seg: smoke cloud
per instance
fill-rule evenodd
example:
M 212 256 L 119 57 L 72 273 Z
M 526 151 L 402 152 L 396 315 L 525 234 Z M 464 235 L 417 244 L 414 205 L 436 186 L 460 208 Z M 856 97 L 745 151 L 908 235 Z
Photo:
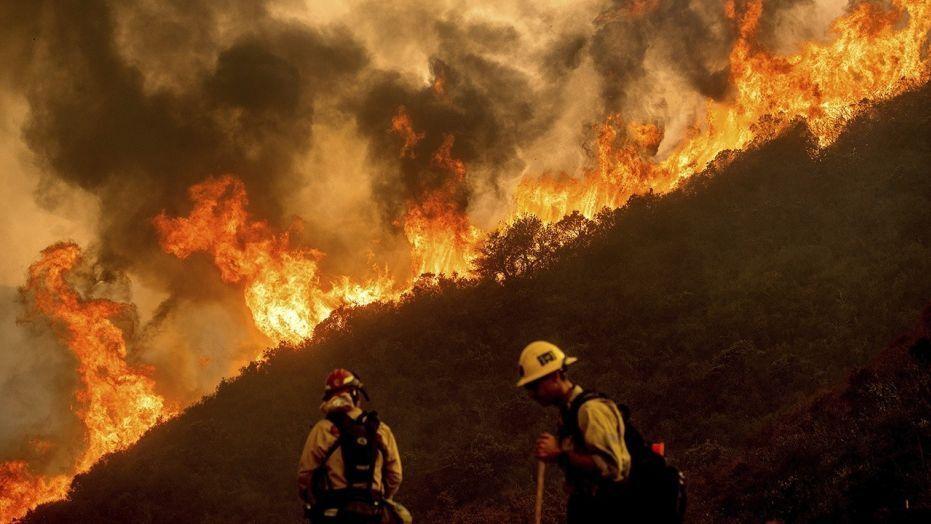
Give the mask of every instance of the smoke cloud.
M 0 451 L 29 435 L 62 433 L 72 386 L 66 352 L 36 325 L 28 330 L 14 321 L 23 309 L 12 290 L 22 283 L 26 266 L 46 244 L 71 238 L 94 248 L 99 280 L 122 285 L 90 287 L 139 306 L 130 344 L 133 361 L 152 366 L 162 394 L 181 405 L 193 401 L 258 354 L 268 341 L 254 329 L 240 291 L 223 283 L 206 256 L 180 261 L 160 250 L 150 220 L 161 211 L 180 216 L 189 210 L 186 188 L 210 176 L 231 173 L 245 181 L 253 214 L 284 230 L 300 218 L 298 240 L 327 254 L 320 264 L 323 274 L 361 276 L 378 266 L 403 277 L 412 263 L 400 222 L 407 208 L 435 190 L 452 187 L 448 201 L 480 227 L 491 228 L 507 215 L 513 187 L 525 173 L 576 172 L 586 161 L 590 126 L 612 113 L 665 128 L 666 141 L 677 140 L 703 100 L 728 98 L 728 54 L 736 34 L 722 2 L 635 0 L 564 2 L 356 2 L 320 7 L 293 0 L 196 0 L 180 2 L 86 0 L 82 2 L 8 2 L 0 6 L 0 86 L 3 115 L 0 165 L 9 196 L 0 230 L 11 247 L 3 266 L 1 378 L 5 417 L 0 432 Z M 761 25 L 761 45 L 787 48 L 822 34 L 842 2 L 768 1 Z M 420 139 L 403 155 L 404 141 L 391 127 L 402 106 Z M 437 152 L 448 146 L 448 156 L 465 164 L 464 181 L 436 161 Z
M 78 429 L 78 420 L 70 410 L 77 379 L 73 372 L 75 363 L 43 324 L 23 321 L 21 297 L 15 288 L 1 287 L 0 292 L 0 332 L 4 345 L 0 357 L 0 409 L 5 414 L 0 421 L 0 461 L 27 457 L 53 466 L 68 455 L 68 450 L 57 449 L 58 442 L 66 442 L 62 435 L 71 435 Z M 53 447 L 33 445 L 41 442 L 57 443 Z

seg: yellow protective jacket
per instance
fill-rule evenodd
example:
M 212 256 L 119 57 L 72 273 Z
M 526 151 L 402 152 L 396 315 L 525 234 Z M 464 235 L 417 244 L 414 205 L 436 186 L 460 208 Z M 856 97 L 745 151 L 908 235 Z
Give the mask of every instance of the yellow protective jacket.
M 299 461 L 298 476 L 299 487 L 303 492 L 309 488 L 314 471 L 321 467 L 325 468 L 330 485 L 334 490 L 347 487 L 344 463 L 339 448 L 324 462 L 325 455 L 338 439 L 338 430 L 330 420 L 322 419 L 314 425 L 307 438 Z M 380 441 L 380 450 L 376 458 L 373 482 L 373 489 L 382 492 L 386 498 L 391 498 L 397 491 L 402 480 L 402 466 L 398 448 L 394 435 L 388 425 L 383 422 L 379 425 L 377 435 Z M 362 415 L 362 410 L 353 406 L 346 410 L 348 415 L 354 419 Z M 320 407 L 327 414 L 329 405 L 334 404 L 332 400 Z
M 575 451 L 592 455 L 594 462 L 598 468 L 598 474 L 601 480 L 619 482 L 629 478 L 631 463 L 631 458 L 624 441 L 624 424 L 623 419 L 615 403 L 605 398 L 595 398 L 582 404 L 578 412 L 578 427 L 584 443 L 584 449 L 576 449 L 576 445 L 571 435 L 563 436 L 560 440 L 561 449 L 565 451 Z M 564 410 L 568 409 L 571 404 L 584 390 L 576 384 L 573 389 Z M 589 477 L 584 474 L 580 477 Z

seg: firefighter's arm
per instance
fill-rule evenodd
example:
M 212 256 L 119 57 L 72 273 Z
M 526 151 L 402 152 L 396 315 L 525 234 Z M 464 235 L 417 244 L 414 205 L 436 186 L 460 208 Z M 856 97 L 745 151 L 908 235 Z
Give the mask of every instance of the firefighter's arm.
M 385 455 L 383 465 L 384 470 L 383 477 L 384 489 L 386 498 L 391 498 L 398 491 L 403 477 L 401 460 L 398 447 L 393 433 L 388 426 L 382 423 L 380 428 L 380 432 Z
M 587 447 L 591 454 L 587 455 L 600 476 L 608 480 L 617 481 L 623 480 L 627 476 L 630 466 L 630 456 L 624 443 L 624 425 L 619 413 L 613 405 L 606 402 L 596 401 L 587 402 L 581 406 L 578 416 L 578 423 Z M 584 468 L 583 463 L 572 462 L 575 466 Z M 568 460 L 572 461 L 578 459 L 569 455 Z
M 594 471 L 598 469 L 598 465 L 596 464 L 594 455 L 590 455 L 587 453 L 581 453 L 577 451 L 564 451 L 560 460 L 564 460 L 570 464 L 574 468 L 586 471 Z
M 565 461 L 574 468 L 577 469 L 587 471 L 596 471 L 599 469 L 593 455 L 572 450 L 568 450 L 563 452 L 557 461 Z
M 534 455 L 540 460 L 547 462 L 559 462 L 566 461 L 575 468 L 587 471 L 596 471 L 598 467 L 592 455 L 587 453 L 571 450 L 564 450 L 560 448 L 558 441 L 554 436 L 549 433 L 543 433 L 538 439 L 536 445 Z
M 299 493 L 302 499 L 308 500 L 312 494 L 310 489 L 314 470 L 322 466 L 324 457 L 328 448 L 327 439 L 328 431 L 325 422 L 321 421 L 312 428 L 307 438 L 300 458 L 298 472 L 298 481 Z

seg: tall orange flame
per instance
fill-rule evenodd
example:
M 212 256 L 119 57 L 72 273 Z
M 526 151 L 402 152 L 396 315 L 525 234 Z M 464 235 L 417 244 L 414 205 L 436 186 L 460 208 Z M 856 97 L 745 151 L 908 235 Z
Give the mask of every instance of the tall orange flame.
M 663 137 L 662 130 L 655 125 L 633 124 L 625 126 L 619 115 L 612 115 L 599 127 L 594 167 L 585 170 L 580 178 L 574 178 L 564 174 L 525 178 L 521 180 L 515 194 L 516 214 L 534 214 L 546 222 L 555 222 L 573 211 L 578 211 L 590 218 L 604 207 L 621 207 L 632 194 L 655 190 L 664 191 L 672 187 L 674 180 L 670 174 L 655 163 L 651 158 Z
M 702 170 L 723 151 L 743 149 L 755 141 L 771 139 L 798 119 L 805 122 L 823 148 L 832 144 L 850 121 L 867 108 L 867 103 L 887 99 L 929 80 L 928 40 L 931 29 L 931 4 L 925 0 L 892 0 L 888 7 L 863 2 L 831 25 L 832 41 L 824 44 L 808 43 L 796 54 L 781 57 L 760 49 L 755 40 L 763 7 L 762 0 L 750 0 L 740 3 L 730 0 L 725 11 L 738 27 L 738 37 L 730 55 L 730 74 L 735 93 L 733 101 L 709 101 L 704 115 L 663 160 L 655 157 L 628 127 L 625 133 L 617 115 L 609 117 L 600 129 L 595 166 L 577 177 L 547 175 L 523 178 L 516 192 L 514 216 L 532 212 L 547 221 L 555 221 L 574 209 L 591 218 L 600 208 L 622 206 L 632 194 L 650 190 L 662 192 L 674 188 L 678 182 Z
M 404 141 L 400 153 L 400 158 L 416 158 L 413 149 L 425 136 L 425 132 L 416 132 L 413 127 L 412 121 L 404 105 L 398 107 L 397 112 L 392 119 L 392 125 L 391 130 L 396 134 L 402 137 Z
M 431 161 L 433 167 L 449 174 L 441 187 L 431 190 L 419 201 L 410 202 L 403 220 L 403 228 L 410 243 L 415 265 L 416 276 L 427 273 L 439 274 L 468 274 L 482 233 L 471 224 L 468 217 L 455 200 L 456 193 L 465 189 L 466 164 L 452 155 L 454 136 L 447 134 Z
M 872 3 L 861 3 L 845 16 L 838 19 L 831 26 L 832 41 L 826 44 L 807 43 L 798 54 L 787 56 L 777 56 L 760 49 L 756 42 L 759 18 L 763 8 L 761 0 L 750 0 L 741 13 L 731 1 L 726 12 L 738 24 L 739 36 L 730 56 L 731 76 L 737 96 L 732 103 L 716 102 L 709 103 L 702 133 L 687 140 L 662 164 L 681 178 L 701 169 L 722 150 L 742 149 L 755 140 L 771 138 L 796 120 L 804 120 L 823 148 L 833 143 L 848 123 L 865 109 L 865 103 L 887 99 L 928 80 L 929 76 L 928 57 L 922 52 L 928 43 L 928 33 L 931 28 L 931 4 L 924 0 L 893 0 L 887 9 Z
M 124 448 L 136 441 L 161 418 L 172 414 L 161 397 L 154 392 L 154 382 L 141 371 L 126 363 L 126 345 L 122 331 L 110 320 L 128 312 L 129 305 L 102 299 L 84 299 L 67 283 L 66 276 L 80 260 L 81 251 L 73 242 L 52 245 L 42 252 L 42 258 L 30 267 L 27 288 L 34 300 L 36 308 L 59 328 L 59 335 L 78 359 L 78 371 L 81 387 L 77 393 L 78 406 L 77 413 L 85 426 L 85 449 L 74 465 L 72 474 L 47 477 L 32 472 L 24 461 L 12 461 L 0 465 L 0 521 L 6 522 L 18 517 L 35 505 L 65 497 L 72 476 L 90 468 L 101 456 Z
M 411 200 L 400 222 L 411 247 L 414 277 L 424 274 L 468 274 L 482 233 L 471 224 L 468 217 L 456 199 L 457 194 L 465 190 L 467 168 L 462 160 L 454 157 L 452 151 L 456 137 L 447 133 L 431 159 L 431 167 L 445 174 L 441 186 L 428 190 L 416 200 Z M 415 158 L 412 148 L 425 137 L 425 132 L 415 132 L 411 118 L 404 107 L 400 106 L 392 120 L 392 131 L 404 140 L 399 153 L 400 158 Z M 442 94 L 436 87 L 442 88 L 444 76 L 438 71 L 433 88 L 437 95 Z
M 276 342 L 294 345 L 310 337 L 315 326 L 328 317 L 333 310 L 344 304 L 362 305 L 390 294 L 393 283 L 385 277 L 362 284 L 352 284 L 345 277 L 325 291 L 321 287 L 317 264 L 323 253 L 309 248 L 292 246 L 289 232 L 275 233 L 267 222 L 252 219 L 247 209 L 248 199 L 243 182 L 229 175 L 209 179 L 190 188 L 189 195 L 195 206 L 187 217 L 170 218 L 163 212 L 153 219 L 163 250 L 184 260 L 196 251 L 210 254 L 224 281 L 243 284 L 246 303 L 259 330 Z
M 809 43 L 793 56 L 777 56 L 760 48 L 756 41 L 762 0 L 728 1 L 724 9 L 739 31 L 729 59 L 734 98 L 727 101 L 708 101 L 705 113 L 663 159 L 656 154 L 664 137 L 663 129 L 652 123 L 625 122 L 621 115 L 611 115 L 598 127 L 594 163 L 577 177 L 558 173 L 524 177 L 518 185 L 510 218 L 532 213 L 551 223 L 576 210 L 590 218 L 603 208 L 621 207 L 631 195 L 649 191 L 666 192 L 705 167 L 723 151 L 743 149 L 755 141 L 771 139 L 798 119 L 806 122 L 822 147 L 830 144 L 867 103 L 888 98 L 929 79 L 927 48 L 931 9 L 923 0 L 892 0 L 887 8 L 864 2 L 832 24 L 833 41 L 822 44 Z M 344 277 L 322 291 L 317 274 L 318 251 L 291 247 L 287 233 L 274 233 L 265 222 L 251 220 L 245 210 L 246 196 L 242 183 L 228 175 L 193 186 L 190 192 L 196 206 L 188 218 L 155 217 L 163 249 L 184 259 L 197 250 L 211 254 L 225 281 L 242 283 L 257 326 L 272 339 L 293 344 L 309 337 L 315 325 L 342 303 L 363 303 L 397 295 L 389 281 L 354 284 Z M 470 221 L 461 201 L 467 189 L 467 166 L 452 154 L 455 137 L 447 135 L 431 159 L 432 168 L 446 174 L 441 184 L 409 202 L 400 222 L 411 246 L 414 274 L 468 273 L 482 234 Z M 398 156 L 409 159 L 426 134 L 417 130 L 403 105 L 392 118 L 390 130 L 403 139 Z M 642 0 L 610 13 L 610 17 L 640 17 L 657 9 L 658 1 Z

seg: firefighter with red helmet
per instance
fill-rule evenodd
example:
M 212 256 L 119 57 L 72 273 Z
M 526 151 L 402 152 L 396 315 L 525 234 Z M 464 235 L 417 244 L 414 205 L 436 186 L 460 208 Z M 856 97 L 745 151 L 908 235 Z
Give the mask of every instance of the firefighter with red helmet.
M 320 408 L 325 417 L 313 426 L 307 438 L 300 458 L 298 480 L 301 497 L 305 502 L 306 516 L 314 523 L 371 524 L 410 520 L 406 510 L 392 500 L 402 481 L 402 466 L 396 441 L 391 429 L 379 420 L 376 412 L 362 410 L 363 399 L 368 400 L 367 392 L 358 375 L 345 369 L 335 369 L 326 377 L 323 401 Z

